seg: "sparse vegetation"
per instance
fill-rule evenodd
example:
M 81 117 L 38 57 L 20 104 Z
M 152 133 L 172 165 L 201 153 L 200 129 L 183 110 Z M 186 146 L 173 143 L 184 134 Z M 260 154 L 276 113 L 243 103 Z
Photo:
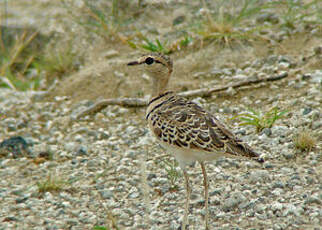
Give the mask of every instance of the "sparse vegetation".
M 248 164 L 246 160 L 220 160 L 215 164 L 209 164 L 211 201 L 210 228 L 227 224 L 232 228 L 258 226 L 264 228 L 289 226 L 296 222 L 299 229 L 305 229 L 308 219 L 312 228 L 319 227 L 318 205 L 320 155 L 320 94 L 322 18 L 322 0 L 301 0 L 267 1 L 258 0 L 142 1 L 119 0 L 97 1 L 90 0 L 28 1 L 5 1 L 0 1 L 0 111 L 0 141 L 20 134 L 31 149 L 31 157 L 21 153 L 16 159 L 10 154 L 2 155 L 0 165 L 2 178 L 0 187 L 1 223 L 2 229 L 68 228 L 102 230 L 126 229 L 131 226 L 148 229 L 155 227 L 161 229 L 178 228 L 183 219 L 177 219 L 183 211 L 184 189 L 182 171 L 172 156 L 162 154 L 160 147 L 153 142 L 148 131 L 143 109 L 124 105 L 109 106 L 77 119 L 73 119 L 80 113 L 94 107 L 106 99 L 130 99 L 140 97 L 143 106 L 150 95 L 148 79 L 139 66 L 130 69 L 126 64 L 142 53 L 157 52 L 170 54 L 174 68 L 168 89 L 182 94 L 198 92 L 199 88 L 212 89 L 228 87 L 227 92 L 215 91 L 207 98 L 192 95 L 190 99 L 212 112 L 234 113 L 242 105 L 254 107 L 236 115 L 234 122 L 248 127 L 240 132 L 243 140 L 268 160 L 281 158 L 293 161 L 297 155 L 306 157 L 294 167 L 294 162 L 267 162 L 262 169 L 259 164 Z M 205 214 L 200 167 L 189 167 L 189 171 L 199 189 L 193 191 L 189 219 L 191 229 L 199 229 Z M 262 211 L 250 220 L 239 203 L 235 205 L 239 190 L 258 191 L 257 195 L 267 194 L 272 187 L 277 188 L 274 196 L 266 196 L 256 209 Z M 237 87 L 230 87 L 244 81 L 280 76 L 284 73 L 289 75 L 282 79 Z M 289 183 L 297 185 L 291 193 L 282 191 Z M 247 192 L 240 198 L 250 200 L 257 194 Z M 43 90 L 43 92 L 14 92 L 22 90 Z M 263 135 L 249 134 L 249 130 L 263 132 Z M 272 216 L 270 207 L 278 209 L 284 207 Z M 233 178 L 238 169 L 243 177 Z M 277 101 L 282 108 L 271 108 Z M 247 187 L 238 185 L 240 178 Z M 290 214 L 279 219 L 281 212 Z M 249 167 L 254 169 L 252 175 L 248 175 Z M 216 215 L 215 210 L 221 210 L 221 215 Z M 292 133 L 295 126 L 300 132 Z M 221 201 L 230 190 L 231 194 Z M 279 204 L 275 195 L 282 199 Z
M 11 40 L 9 36 L 5 36 L 1 33 L 2 29 L 0 28 L 0 80 L 0 87 L 8 87 L 15 90 L 19 90 L 36 89 L 39 85 L 39 78 L 30 76 L 32 65 L 34 61 L 37 56 L 37 52 L 30 50 L 30 43 L 34 40 L 38 33 L 36 32 L 29 33 L 26 31 L 21 32 L 14 35 L 9 35 L 15 37 L 13 43 L 6 40 Z M 9 33 L 4 28 L 3 32 Z M 29 79 L 24 76 L 28 76 L 29 74 Z
M 143 39 L 146 44 L 139 45 L 142 46 L 140 47 L 149 51 L 156 52 L 164 53 L 166 54 L 170 53 L 169 49 L 166 48 L 164 44 L 163 44 L 157 39 L 156 38 L 155 43 L 152 42 L 146 38 Z
M 120 41 L 125 44 L 129 38 L 122 34 L 122 28 L 126 28 L 126 25 L 131 21 L 130 17 L 126 17 L 122 9 L 128 4 L 124 4 L 123 3 L 121 7 L 121 1 L 116 0 L 105 2 L 98 6 L 98 3 L 88 0 L 84 0 L 84 7 L 81 8 L 81 16 L 77 14 L 80 12 L 75 12 L 73 3 L 71 3 L 65 0 L 61 0 L 63 4 L 68 11 L 69 15 L 73 17 L 74 21 L 87 30 L 99 36 L 104 38 L 108 41 L 114 40 L 115 41 Z
M 162 165 L 164 169 L 165 169 L 167 173 L 167 177 L 170 183 L 170 190 L 172 191 L 176 191 L 178 188 L 177 181 L 178 179 L 181 175 L 180 171 L 176 168 L 178 167 L 178 162 L 174 160 L 171 160 L 165 159 L 162 161 L 163 165 Z
M 300 151 L 305 151 L 309 152 L 310 151 L 314 148 L 316 144 L 316 140 L 309 131 L 305 130 L 306 131 L 299 132 L 295 137 L 293 140 L 294 144 L 296 148 L 302 150 Z
M 240 9 L 237 7 L 235 8 L 227 7 L 228 3 L 224 1 L 219 1 L 215 9 L 209 9 L 203 0 L 203 15 L 200 21 L 194 24 L 196 34 L 201 36 L 202 41 L 213 41 L 221 43 L 225 45 L 230 45 L 232 42 L 255 38 L 260 38 L 256 32 L 268 26 L 256 25 L 251 25 L 251 19 L 268 6 L 257 0 L 247 0 L 241 2 L 242 6 Z
M 71 45 L 67 46 L 65 42 L 64 45 L 56 45 L 48 47 L 48 38 L 41 35 L 36 31 L 26 30 L 19 31 L 18 29 L 9 32 L 9 28 L 0 28 L 0 87 L 10 88 L 14 90 L 36 90 L 40 87 L 42 79 L 51 80 L 60 77 L 64 74 L 69 73 L 77 69 L 74 63 L 76 55 L 72 51 Z
M 95 226 L 94 225 L 93 230 L 109 230 L 109 228 L 102 226 Z
M 67 181 L 64 180 L 58 176 L 54 174 L 50 173 L 44 181 L 40 182 L 37 183 L 38 191 L 39 193 L 52 192 L 58 192 L 64 189 L 64 188 L 67 184 Z
M 295 29 L 298 23 L 302 22 L 318 24 L 321 23 L 321 22 L 318 17 L 314 17 L 320 14 L 321 8 L 317 7 L 319 6 L 319 0 L 309 1 L 308 2 L 289 0 L 285 0 L 287 1 L 272 1 L 269 5 L 271 9 L 279 9 L 282 20 L 280 27 L 283 27 L 289 29 Z
M 56 78 L 60 78 L 65 75 L 73 72 L 77 70 L 79 64 L 76 63 L 76 53 L 73 51 L 71 42 L 67 43 L 64 43 L 58 46 L 48 46 L 46 51 L 34 62 L 35 69 L 37 69 L 39 73 L 43 73 L 48 81 L 51 81 Z
M 240 121 L 239 125 L 241 126 L 250 125 L 255 127 L 257 132 L 261 131 L 265 128 L 271 128 L 277 120 L 282 119 L 286 113 L 288 111 L 281 111 L 276 107 L 274 107 L 267 112 L 265 113 L 260 112 L 250 108 L 248 112 L 248 113 L 238 115 L 232 118 L 233 119 L 239 119 Z

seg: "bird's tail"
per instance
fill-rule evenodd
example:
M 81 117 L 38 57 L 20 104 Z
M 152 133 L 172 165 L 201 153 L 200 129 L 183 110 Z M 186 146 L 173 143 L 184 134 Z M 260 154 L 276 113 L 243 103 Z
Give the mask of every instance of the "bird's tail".
M 261 156 L 260 158 L 260 154 L 253 150 L 249 145 L 245 143 L 240 140 L 236 140 L 236 142 L 233 142 L 227 143 L 227 152 L 234 155 L 238 156 L 242 156 L 250 158 L 260 163 L 264 163 L 264 160 Z

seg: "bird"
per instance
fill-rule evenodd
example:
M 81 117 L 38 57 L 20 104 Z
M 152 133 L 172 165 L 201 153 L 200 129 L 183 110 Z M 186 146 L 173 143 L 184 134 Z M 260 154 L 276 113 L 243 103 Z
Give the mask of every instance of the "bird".
M 152 80 L 152 93 L 147 108 L 145 117 L 150 130 L 155 137 L 159 144 L 174 156 L 183 172 L 185 180 L 186 198 L 184 209 L 184 214 L 181 227 L 182 230 L 186 230 L 189 205 L 190 201 L 191 189 L 187 167 L 197 161 L 200 164 L 203 176 L 204 195 L 205 203 L 205 229 L 209 229 L 209 220 L 208 201 L 209 197 L 208 190 L 209 184 L 205 164 L 206 161 L 216 160 L 220 157 L 244 157 L 253 159 L 261 163 L 264 161 L 249 145 L 238 138 L 222 123 L 212 114 L 190 100 L 173 92 L 166 89 L 173 70 L 173 63 L 169 56 L 159 53 L 148 53 L 137 58 L 137 60 L 129 62 L 127 66 L 142 66 Z

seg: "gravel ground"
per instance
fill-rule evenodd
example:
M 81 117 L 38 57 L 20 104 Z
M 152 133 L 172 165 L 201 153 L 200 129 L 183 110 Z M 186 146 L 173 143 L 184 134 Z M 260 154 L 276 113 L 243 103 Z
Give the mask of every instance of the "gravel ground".
M 87 44 L 97 43 L 90 39 L 80 50 L 86 50 L 86 55 L 93 56 L 85 72 L 68 77 L 61 81 L 62 92 L 70 96 L 62 96 L 55 89 L 52 97 L 46 99 L 38 92 L 18 92 L 0 88 L 0 229 L 92 229 L 96 226 L 104 226 L 108 229 L 180 229 L 185 199 L 184 180 L 173 158 L 156 145 L 148 130 L 144 119 L 145 109 L 110 106 L 96 114 L 76 120 L 71 119 L 76 114 L 92 105 L 95 101 L 74 99 L 79 91 L 85 99 L 105 97 L 98 89 L 99 84 L 106 94 L 107 87 L 114 88 L 106 76 L 112 73 L 119 79 L 129 77 L 123 65 L 115 71 L 104 67 L 99 61 L 109 64 L 106 56 L 112 52 L 115 63 L 123 63 L 131 51 L 123 51 L 119 45 L 111 44 L 107 47 L 95 46 L 94 53 Z M 230 125 L 234 132 L 262 154 L 266 161 L 263 165 L 244 159 L 231 159 L 223 158 L 206 164 L 210 184 L 209 193 L 210 225 L 212 229 L 322 229 L 322 145 L 322 73 L 321 69 L 322 51 L 318 28 L 298 24 L 296 30 L 262 31 L 264 37 L 277 47 L 271 53 L 284 53 L 284 56 L 272 55 L 265 58 L 248 58 L 248 48 L 226 52 L 205 47 L 190 53 L 177 56 L 174 82 L 190 84 L 180 88 L 212 87 L 246 79 L 253 76 L 264 77 L 287 72 L 288 77 L 280 81 L 265 83 L 238 89 L 231 89 L 206 99 L 202 98 L 192 99 Z M 35 25 L 42 33 L 49 34 L 53 31 L 60 33 L 68 39 L 68 33 L 74 30 L 59 1 L 36 1 L 9 1 L 9 16 L 8 25 Z M 137 23 L 143 31 L 151 31 L 166 34 L 179 29 L 171 23 L 184 15 L 189 17 L 185 7 L 180 7 L 181 1 L 166 1 L 171 3 L 162 11 L 158 5 L 154 6 L 146 18 L 142 17 Z M 275 105 L 288 111 L 286 116 L 273 126 L 257 134 L 254 127 L 237 125 L 234 121 L 228 119 L 251 108 L 266 111 Z M 201 169 L 197 164 L 189 168 L 193 190 L 189 219 L 189 229 L 203 229 L 204 205 Z M 294 140 L 297 134 L 308 131 L 316 140 L 316 146 L 308 152 L 295 149 Z M 255 19 L 259 23 L 276 23 L 284 18 L 273 12 L 265 12 Z M 266 47 L 255 47 L 253 56 L 257 57 Z M 299 39 L 289 39 L 292 34 L 299 33 Z M 74 37 L 82 38 L 76 29 Z M 135 84 L 129 83 L 129 93 Z M 172 6 L 173 14 L 167 12 Z M 82 85 L 72 84 L 78 80 Z M 142 82 L 142 93 L 145 86 Z M 145 22 L 152 19 L 151 24 Z M 70 91 L 64 89 L 65 84 Z
M 73 122 L 70 117 L 93 103 L 92 101 L 82 101 L 73 105 L 69 97 L 57 97 L 51 102 L 39 100 L 36 92 L 17 92 L 1 89 L 0 94 L 0 138 L 2 142 L 0 149 L 0 229 L 91 229 L 95 226 L 118 227 L 122 229 L 179 229 L 183 212 L 185 193 L 182 175 L 172 185 L 167 175 L 168 167 L 163 165 L 166 158 L 171 162 L 173 158 L 167 155 L 156 145 L 147 128 L 144 119 L 144 108 L 133 109 L 111 106 L 94 115 Z M 262 84 L 258 90 L 253 87 L 248 87 L 240 92 L 241 96 L 239 101 L 227 99 L 218 105 L 219 96 L 208 99 L 199 98 L 193 99 L 224 120 L 234 114 L 244 112 L 247 107 L 254 106 L 264 109 L 277 105 L 288 109 L 287 116 L 270 129 L 266 129 L 257 135 L 253 127 L 230 124 L 234 132 L 265 156 L 266 161 L 263 165 L 243 159 L 220 159 L 216 162 L 207 162 L 207 169 L 210 180 L 210 225 L 212 229 L 321 229 L 322 213 L 322 194 L 321 177 L 322 173 L 321 154 L 322 121 L 321 104 L 321 71 L 305 72 L 292 68 L 287 59 L 279 57 L 270 57 L 276 61 L 265 62 L 258 60 L 233 73 L 229 72 L 222 76 L 239 79 L 260 72 L 264 77 L 269 71 L 294 73 L 291 78 L 278 82 Z M 189 168 L 193 188 L 189 219 L 189 229 L 203 229 L 203 191 L 201 170 L 197 164 Z M 317 139 L 316 147 L 309 152 L 302 152 L 294 147 L 294 137 L 305 128 Z M 58 191 L 39 191 L 44 187 L 42 182 L 51 180 L 62 190 Z M 228 90 L 225 94 L 226 99 L 236 94 L 235 90 Z M 11 137 L 23 137 L 14 139 L 7 140 Z M 250 94 L 257 94 L 256 99 Z

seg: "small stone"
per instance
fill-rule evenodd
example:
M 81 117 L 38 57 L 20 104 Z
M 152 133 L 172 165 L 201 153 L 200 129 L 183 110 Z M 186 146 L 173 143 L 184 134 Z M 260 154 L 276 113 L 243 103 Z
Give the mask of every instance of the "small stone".
M 313 73 L 311 73 L 311 75 L 310 82 L 312 83 L 316 83 L 321 84 L 322 82 L 322 70 L 317 70 Z
M 226 91 L 227 94 L 231 96 L 235 95 L 237 93 L 235 89 L 233 87 L 229 87 Z
M 123 73 L 118 71 L 114 71 L 114 75 L 119 78 L 124 78 L 125 76 L 125 74 Z
M 173 20 L 173 26 L 179 25 L 180 24 L 184 22 L 185 20 L 185 15 L 181 15 L 177 17 Z
M 88 151 L 86 146 L 80 145 L 82 146 L 79 146 L 76 152 L 76 155 L 80 156 L 84 156 L 88 155 Z
M 267 137 L 271 136 L 272 132 L 270 128 L 264 128 L 261 132 L 261 133 L 266 135 Z
M 283 151 L 282 154 L 285 158 L 286 159 L 291 159 L 295 158 L 295 153 L 289 150 L 287 151 Z
M 264 162 L 263 166 L 265 167 L 263 168 L 270 169 L 271 169 L 275 166 L 273 164 L 267 161 L 265 162 Z
M 210 197 L 213 196 L 220 195 L 223 191 L 223 189 L 219 188 L 214 188 L 216 189 L 212 189 L 214 190 L 209 193 Z
M 315 130 L 320 129 L 318 128 L 322 127 L 322 120 L 320 120 L 312 122 L 312 129 Z
M 316 204 L 321 205 L 322 203 L 321 199 L 320 199 L 316 196 L 313 195 L 309 197 L 305 200 L 305 202 L 303 203 L 308 204 Z
M 248 78 L 247 75 L 241 74 L 237 74 L 233 76 L 234 79 L 239 80 L 244 80 Z
M 67 218 L 66 221 L 67 224 L 73 226 L 78 224 L 78 220 L 76 219 L 71 218 Z
M 273 184 L 273 188 L 279 188 L 283 189 L 285 186 L 283 182 L 279 181 L 275 181 Z
M 109 59 L 118 55 L 119 55 L 119 52 L 115 50 L 110 50 L 106 52 L 103 54 L 103 56 L 104 58 Z
M 240 204 L 246 200 L 246 198 L 243 194 L 239 192 L 236 192 L 232 194 L 232 196 L 227 199 L 226 200 L 223 205 L 222 210 L 223 208 L 223 211 L 227 212 L 231 211 L 235 208 Z
M 261 182 L 269 180 L 270 176 L 269 178 L 269 173 L 265 170 L 254 170 L 256 171 L 252 171 L 250 175 L 250 179 L 249 177 L 251 183 L 254 183 Z
M 318 45 L 320 46 L 314 47 L 313 51 L 314 50 L 315 55 L 321 55 L 322 53 L 322 45 Z
M 97 161 L 98 160 L 89 160 L 87 163 L 87 167 L 90 168 L 94 168 L 98 166 L 99 165 Z
M 257 204 L 254 209 L 254 211 L 261 214 L 265 211 L 266 207 L 264 204 Z
M 64 145 L 66 151 L 67 150 L 68 152 L 72 152 L 75 151 L 77 143 L 75 142 L 69 142 Z
M 99 191 L 102 198 L 105 199 L 109 199 L 113 198 L 113 192 L 110 190 L 103 190 Z
M 206 76 L 208 74 L 205 72 L 198 72 L 194 74 L 193 75 L 194 78 L 198 78 Z
M 290 66 L 290 63 L 286 62 L 282 62 L 278 64 L 278 69 L 281 70 L 288 70 Z
M 306 115 L 310 113 L 312 110 L 312 108 L 308 107 L 307 107 L 303 109 L 302 115 Z
M 132 192 L 134 193 L 130 193 L 128 197 L 129 198 L 134 199 L 139 197 L 141 195 L 137 192 Z
M 271 209 L 274 211 L 278 211 L 282 209 L 283 209 L 283 204 L 282 204 L 278 202 L 274 202 L 271 206 Z
M 12 157 L 15 158 L 30 156 L 31 156 L 31 153 L 25 140 L 25 139 L 20 136 L 16 136 L 6 139 L 0 143 L 0 155 L 6 156 L 10 154 L 12 154 Z
M 152 180 L 152 179 L 157 177 L 155 173 L 149 173 L 147 177 L 148 182 L 149 181 Z
M 21 197 L 16 198 L 16 200 L 15 200 L 17 204 L 22 203 L 23 203 L 28 200 L 29 196 L 25 196 Z
M 303 80 L 307 80 L 311 78 L 312 77 L 310 73 L 306 73 L 302 75 L 301 79 Z

